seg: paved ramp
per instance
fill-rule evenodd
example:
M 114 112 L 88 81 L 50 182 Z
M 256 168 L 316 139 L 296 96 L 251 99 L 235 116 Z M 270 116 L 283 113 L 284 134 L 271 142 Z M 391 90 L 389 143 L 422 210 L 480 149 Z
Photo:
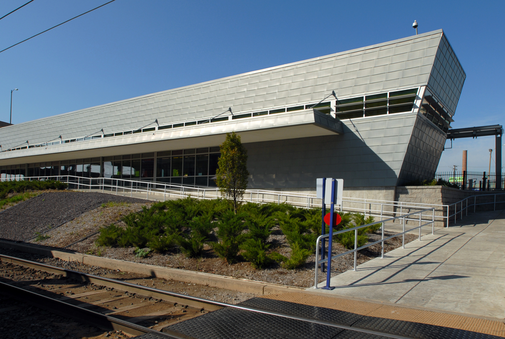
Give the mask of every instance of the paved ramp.
M 349 271 L 331 279 L 331 286 L 337 287 L 332 291 L 316 290 L 321 293 L 328 293 L 336 296 L 349 297 L 445 312 L 454 312 L 483 317 L 505 319 L 505 211 L 480 212 L 469 216 L 459 223 L 448 228 L 437 229 L 434 235 L 423 236 L 422 241 L 417 240 L 407 244 L 405 249 L 400 248 L 386 254 L 384 259 L 377 258 L 358 266 L 357 271 Z

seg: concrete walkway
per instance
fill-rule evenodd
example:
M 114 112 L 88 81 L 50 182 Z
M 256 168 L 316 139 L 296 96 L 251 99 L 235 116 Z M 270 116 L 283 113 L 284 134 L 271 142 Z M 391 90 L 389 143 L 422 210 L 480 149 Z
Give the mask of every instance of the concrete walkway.
M 331 291 L 318 289 L 317 293 L 327 293 L 337 296 L 377 301 L 400 306 L 422 308 L 445 312 L 454 312 L 483 317 L 505 319 L 505 211 L 475 213 L 465 218 L 460 223 L 447 228 L 437 228 L 435 234 L 423 236 L 422 241 L 416 240 L 406 245 L 405 249 L 400 248 L 386 254 L 384 259 L 377 258 L 358 266 L 357 271 L 349 271 L 331 278 L 331 286 L 336 288 Z

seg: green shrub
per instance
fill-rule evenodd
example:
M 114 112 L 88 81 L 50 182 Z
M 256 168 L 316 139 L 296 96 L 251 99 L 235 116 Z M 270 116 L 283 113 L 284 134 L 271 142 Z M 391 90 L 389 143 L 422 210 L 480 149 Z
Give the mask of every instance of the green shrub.
M 198 258 L 202 256 L 204 252 L 204 244 L 205 238 L 202 236 L 195 233 L 191 233 L 185 236 L 179 235 L 176 239 L 176 241 L 184 255 L 189 258 Z
M 147 244 L 147 246 L 155 252 L 160 253 L 165 253 L 172 249 L 175 245 L 176 240 L 178 236 L 177 232 L 176 234 L 164 235 L 157 237 L 153 237 Z
M 272 260 L 267 256 L 267 251 L 270 245 L 266 244 L 260 239 L 249 238 L 241 245 L 241 249 L 245 251 L 241 255 L 257 269 L 261 269 L 268 265 Z
M 302 223 L 298 218 L 292 219 L 287 219 L 280 221 L 280 227 L 286 238 L 291 247 L 296 243 L 303 248 L 311 251 L 315 249 L 315 244 L 317 237 L 317 235 L 311 232 L 307 225 Z
M 337 235 L 338 242 L 339 241 L 345 248 L 350 249 L 354 249 L 355 236 L 355 232 L 354 231 L 350 231 Z M 368 242 L 368 236 L 365 234 L 359 234 L 359 232 L 358 231 L 357 246 L 358 247 L 360 247 L 364 245 Z
M 189 223 L 189 227 L 191 231 L 204 238 L 204 242 L 210 240 L 209 236 L 212 231 L 214 226 L 213 225 L 211 217 L 208 215 L 203 215 L 198 217 L 194 217 Z
M 136 257 L 143 258 L 145 258 L 150 254 L 151 250 L 150 248 L 136 248 L 134 251 Z
M 114 247 L 118 246 L 118 241 L 121 237 L 124 231 L 124 230 L 120 228 L 113 224 L 110 225 L 100 229 L 100 234 L 97 240 L 96 239 L 96 244 L 99 246 L 105 246 Z
M 260 239 L 262 242 L 266 242 L 271 233 L 271 230 L 275 223 L 275 220 L 271 217 L 261 214 L 249 214 L 247 217 L 248 221 L 247 225 L 249 232 L 247 235 L 248 238 L 256 239 Z
M 219 223 L 217 232 L 218 241 L 213 243 L 212 246 L 217 255 L 230 264 L 235 263 L 238 259 L 238 253 L 240 249 L 240 246 L 245 237 L 242 233 L 246 226 L 243 220 L 245 214 L 239 214 L 235 215 L 233 211 L 231 210 L 225 213 L 224 213 Z
M 307 259 L 312 253 L 311 251 L 302 247 L 298 243 L 294 243 L 291 247 L 292 250 L 290 258 L 284 256 L 277 252 L 271 253 L 270 258 L 280 263 L 283 268 L 288 269 L 295 269 L 300 267 L 305 264 Z

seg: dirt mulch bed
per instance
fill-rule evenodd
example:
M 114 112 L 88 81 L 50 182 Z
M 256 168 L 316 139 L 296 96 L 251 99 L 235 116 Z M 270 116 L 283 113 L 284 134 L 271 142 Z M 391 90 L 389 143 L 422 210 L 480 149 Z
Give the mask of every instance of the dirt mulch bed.
M 145 258 L 135 257 L 134 248 L 111 248 L 99 247 L 95 245 L 100 228 L 112 223 L 121 224 L 121 219 L 129 213 L 141 210 L 142 206 L 149 206 L 151 202 L 99 193 L 65 192 L 47 193 L 12 207 L 0 214 L 0 236 L 7 239 L 28 241 L 44 245 L 69 249 L 79 252 L 117 259 L 154 265 L 197 271 L 291 286 L 306 287 L 314 286 L 314 277 L 315 255 L 310 256 L 303 267 L 295 270 L 287 270 L 276 264 L 262 270 L 254 269 L 249 262 L 241 261 L 230 266 L 215 255 L 211 248 L 207 245 L 205 255 L 201 259 L 185 258 L 182 253 L 152 254 Z M 285 237 L 278 228 L 274 228 L 269 240 L 272 249 L 288 257 L 291 251 Z M 349 254 L 332 262 L 332 277 L 353 268 L 353 254 Z M 358 265 L 380 255 L 382 247 L 378 244 L 357 253 Z M 386 241 L 384 253 L 401 246 L 401 237 Z M 347 251 L 342 245 L 334 242 L 333 249 L 334 254 Z M 407 234 L 406 242 L 416 239 L 416 234 Z M 370 235 L 370 241 L 376 240 L 378 235 Z M 2 219 L 5 212 L 11 219 Z M 36 237 L 36 232 L 43 233 L 43 237 Z M 103 205 L 110 201 L 114 201 L 119 203 Z M 325 279 L 325 275 L 320 275 L 321 282 Z M 59 225 L 49 229 L 48 225 Z M 10 221 L 8 225 L 4 220 Z

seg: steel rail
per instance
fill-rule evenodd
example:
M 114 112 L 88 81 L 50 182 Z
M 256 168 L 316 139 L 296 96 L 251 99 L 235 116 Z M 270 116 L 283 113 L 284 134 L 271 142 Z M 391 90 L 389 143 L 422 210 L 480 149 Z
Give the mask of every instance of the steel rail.
M 76 306 L 32 291 L 9 284 L 4 282 L 0 282 L 0 290 L 8 293 L 9 295 L 40 308 L 47 310 L 65 317 L 70 317 L 82 322 L 95 326 L 104 330 L 120 330 L 132 335 L 141 335 L 149 333 L 158 335 L 169 338 L 190 339 L 191 337 L 174 332 L 159 332 L 146 327 L 142 326 L 94 311 Z
M 407 337 L 384 332 L 377 331 L 314 319 L 298 316 L 289 315 L 277 312 L 230 304 L 189 296 L 167 291 L 159 290 L 152 288 L 112 279 L 79 272 L 10 256 L 0 254 L 0 261 L 10 262 L 14 264 L 48 272 L 54 274 L 61 274 L 67 277 L 78 281 L 97 284 L 121 290 L 127 287 L 129 292 L 134 291 L 140 295 L 151 296 L 155 298 L 166 299 L 170 296 L 170 301 L 174 301 L 193 307 L 201 307 L 203 304 L 207 306 L 206 310 L 218 310 L 224 308 L 229 308 L 295 320 L 351 331 L 372 335 L 382 336 L 390 338 L 401 339 L 407 339 L 412 337 Z M 120 329 L 125 331 L 122 326 L 126 326 L 131 323 L 108 316 L 106 316 L 96 312 L 88 317 L 94 318 L 100 316 L 106 319 L 99 322 L 109 324 L 114 320 L 115 329 Z M 170 330 L 166 328 L 162 332 L 173 338 L 189 339 L 190 337 Z M 62 303 L 70 306 L 74 309 L 89 311 L 55 299 L 59 306 Z M 149 332 L 158 334 L 163 333 L 146 328 Z M 46 300 L 51 298 L 41 296 Z M 132 324 L 137 327 L 142 326 Z M 0 286 L 3 288 L 3 282 Z

